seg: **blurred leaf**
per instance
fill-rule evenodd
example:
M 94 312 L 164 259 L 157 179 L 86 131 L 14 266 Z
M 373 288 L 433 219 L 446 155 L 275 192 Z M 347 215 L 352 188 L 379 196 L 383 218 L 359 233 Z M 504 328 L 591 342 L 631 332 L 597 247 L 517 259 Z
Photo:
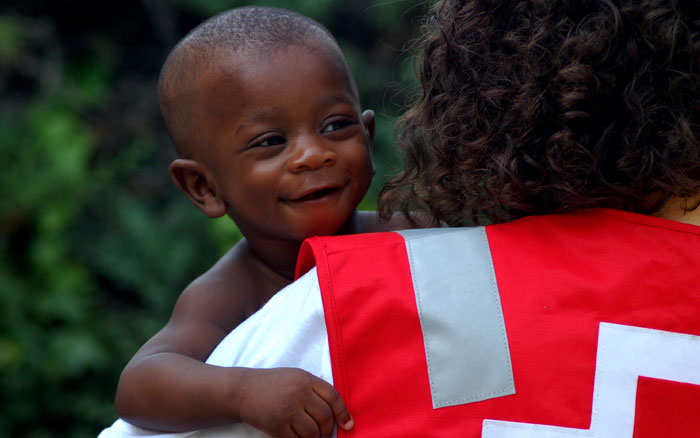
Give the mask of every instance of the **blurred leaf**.
M 73 183 L 79 180 L 84 174 L 89 155 L 92 151 L 94 142 L 89 130 L 81 124 L 76 114 L 64 106 L 57 105 L 48 107 L 44 106 L 36 106 L 28 116 L 28 130 L 31 134 L 31 142 L 36 149 L 36 153 L 43 155 L 55 176 L 66 182 Z
M 82 62 L 72 66 L 68 69 L 67 73 L 72 83 L 76 88 L 76 92 L 71 94 L 81 103 L 86 104 L 97 104 L 105 97 L 109 90 L 111 73 L 110 67 L 102 57 L 92 57 Z
M 43 374 L 53 381 L 59 381 L 66 378 L 76 377 L 90 369 L 98 367 L 106 363 L 107 354 L 103 347 L 96 341 L 93 334 L 84 330 L 62 330 L 54 334 L 48 347 L 47 360 L 44 364 Z
M 209 228 L 211 238 L 218 244 L 219 256 L 221 256 L 227 252 L 235 243 L 243 237 L 240 231 L 234 222 L 229 217 L 222 217 L 210 221 Z
M 13 17 L 5 15 L 0 15 L 0 63 L 12 64 L 14 60 L 19 54 L 21 49 L 22 35 L 20 26 Z

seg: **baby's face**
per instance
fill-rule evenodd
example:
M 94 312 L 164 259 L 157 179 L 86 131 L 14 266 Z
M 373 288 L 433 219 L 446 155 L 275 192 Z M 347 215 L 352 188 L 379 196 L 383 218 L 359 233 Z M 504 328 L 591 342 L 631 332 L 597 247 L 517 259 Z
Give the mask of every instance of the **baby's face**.
M 364 122 L 357 96 L 351 85 L 349 74 L 337 55 L 325 50 L 296 45 L 261 55 L 234 56 L 212 67 L 204 75 L 204 98 L 199 100 L 197 113 L 206 115 L 199 124 L 200 154 L 215 180 L 219 194 L 227 204 L 229 214 L 248 238 L 294 240 L 300 241 L 309 236 L 333 234 L 347 221 L 368 189 L 374 169 L 370 154 L 371 138 L 365 124 L 373 123 L 373 114 L 366 114 Z

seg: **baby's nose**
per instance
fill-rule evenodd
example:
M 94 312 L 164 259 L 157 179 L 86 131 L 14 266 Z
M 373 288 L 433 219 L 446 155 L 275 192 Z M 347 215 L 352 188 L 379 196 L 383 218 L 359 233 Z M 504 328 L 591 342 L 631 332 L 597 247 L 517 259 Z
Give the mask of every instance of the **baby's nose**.
M 289 164 L 289 170 L 293 172 L 300 172 L 308 170 L 314 170 L 326 166 L 330 166 L 336 163 L 337 158 L 335 153 L 320 140 L 311 136 L 307 136 L 298 140 L 293 146 L 293 154 Z

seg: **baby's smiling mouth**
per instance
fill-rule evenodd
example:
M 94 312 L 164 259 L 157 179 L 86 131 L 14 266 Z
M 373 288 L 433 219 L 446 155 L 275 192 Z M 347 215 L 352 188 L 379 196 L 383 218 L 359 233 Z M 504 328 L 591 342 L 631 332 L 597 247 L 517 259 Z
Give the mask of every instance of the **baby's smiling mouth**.
M 312 186 L 306 190 L 300 191 L 293 195 L 285 197 L 288 202 L 299 203 L 311 202 L 321 200 L 325 198 L 333 196 L 339 193 L 345 184 L 335 183 Z
M 340 187 L 328 187 L 313 191 L 307 194 L 292 200 L 295 202 L 304 202 L 317 200 L 337 193 L 340 189 Z

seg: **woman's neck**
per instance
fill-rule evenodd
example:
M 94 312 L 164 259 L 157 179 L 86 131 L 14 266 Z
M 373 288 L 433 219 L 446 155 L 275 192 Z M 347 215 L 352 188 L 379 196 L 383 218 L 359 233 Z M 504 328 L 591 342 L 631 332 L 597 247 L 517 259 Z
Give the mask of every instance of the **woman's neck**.
M 696 225 L 700 226 L 700 207 L 698 207 L 693 210 L 688 211 L 687 209 L 697 205 L 700 200 L 700 193 L 697 196 L 690 198 L 673 197 L 657 212 L 652 215 L 662 218 L 684 223 Z

